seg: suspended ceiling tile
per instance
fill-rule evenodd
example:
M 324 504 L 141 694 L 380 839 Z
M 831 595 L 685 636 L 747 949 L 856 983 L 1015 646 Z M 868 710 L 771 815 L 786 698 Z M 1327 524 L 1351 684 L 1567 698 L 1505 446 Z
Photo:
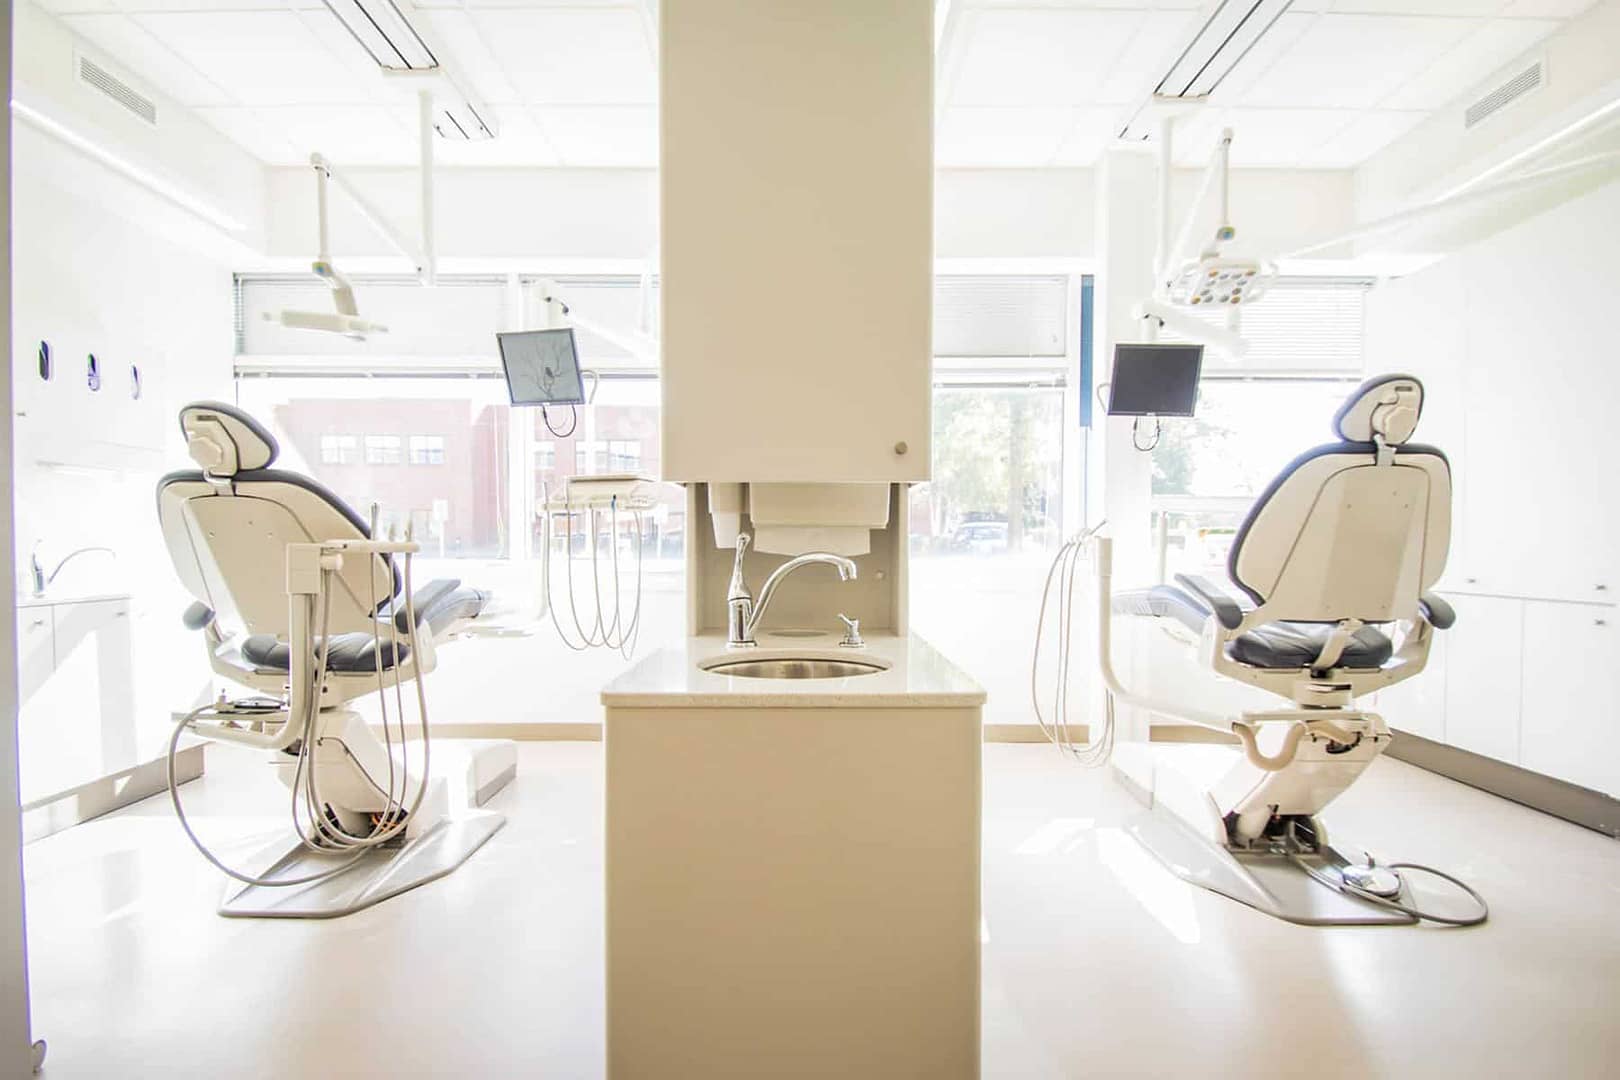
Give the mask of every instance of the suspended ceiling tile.
M 268 125 L 253 109 L 243 107 L 197 108 L 199 117 L 248 153 L 266 164 L 291 166 L 308 163 L 309 151 L 300 149 L 285 132 Z
M 554 147 L 564 165 L 586 167 L 628 167 L 655 168 L 658 164 L 658 115 L 656 106 L 549 106 L 534 109 L 533 114 L 542 132 Z
M 1336 0 L 1332 8 L 1335 13 L 1407 16 L 1482 17 L 1494 17 L 1508 0 Z
M 1097 91 L 1095 101 L 1103 103 L 1126 103 L 1145 99 L 1169 70 L 1200 24 L 1196 11 L 1167 11 L 1145 12 L 1130 42 L 1122 49 Z
M 1370 108 L 1422 73 L 1482 24 L 1477 20 L 1458 18 L 1396 17 L 1329 14 L 1314 18 L 1295 44 L 1236 100 L 1239 105 L 1282 107 Z
M 1288 168 L 1305 166 L 1314 151 L 1344 130 L 1360 114 L 1352 110 L 1272 108 L 1211 109 L 1177 126 L 1175 141 L 1177 165 L 1185 167 L 1203 167 L 1210 159 L 1222 130 L 1229 127 L 1234 132 L 1230 154 L 1232 166 L 1240 168 Z
M 1211 96 L 1211 101 L 1226 104 L 1241 101 L 1250 88 L 1262 80 L 1272 68 L 1285 58 L 1316 22 L 1316 15 L 1296 10 L 1297 4 L 1283 14 L 1230 71 Z
M 497 59 L 525 102 L 543 104 L 651 104 L 657 101 L 657 68 L 640 12 L 630 9 L 477 9 L 473 13 Z
M 92 55 L 92 59 L 108 63 L 115 74 L 129 77 L 139 90 L 144 84 L 182 105 L 194 107 L 232 104 L 229 96 L 133 19 L 123 14 L 64 15 L 63 22 L 95 46 L 101 56 Z
M 1113 141 L 1124 121 L 1127 111 L 1118 107 L 1102 107 L 1072 110 L 1070 127 L 1053 156 L 1052 164 L 1074 167 L 1093 165 L 1106 147 Z
M 1483 81 L 1557 29 L 1559 22 L 1543 19 L 1498 19 L 1485 24 L 1379 104 L 1380 108 L 1404 110 L 1440 108 L 1476 87 Z
M 408 106 L 395 107 L 366 105 L 324 106 L 295 106 L 258 107 L 253 111 L 266 126 L 284 135 L 296 148 L 295 162 L 306 163 L 311 153 L 318 152 L 339 166 L 414 165 L 420 160 L 415 110 Z
M 1303 163 L 1311 167 L 1341 169 L 1353 168 L 1422 122 L 1429 114 L 1423 111 L 1391 111 L 1379 110 L 1359 114 L 1337 134 L 1311 152 Z
M 1500 14 L 1505 17 L 1518 18 L 1538 18 L 1542 17 L 1567 18 L 1577 16 L 1594 6 L 1597 0 L 1512 0 Z
M 430 35 L 435 51 L 449 54 L 440 60 L 470 92 L 490 103 L 518 102 L 520 98 L 516 88 L 505 74 L 480 26 L 466 10 L 421 11 L 417 16 L 422 33 Z
M 136 16 L 138 22 L 239 103 L 249 105 L 331 104 L 373 100 L 381 84 L 381 74 L 327 10 L 305 12 L 265 11 L 215 13 L 155 13 Z M 332 50 L 312 27 L 332 32 Z M 347 48 L 333 50 L 347 39 Z
M 1071 127 L 1072 110 L 1059 107 L 994 107 L 952 106 L 945 110 L 936 132 L 936 165 L 942 167 L 1038 167 L 1050 164 Z
M 962 29 L 966 35 L 949 98 L 952 106 L 1092 104 L 1118 58 L 1126 51 L 1145 16 L 1141 12 L 1051 8 L 1022 8 L 973 11 Z
M 501 105 L 492 108 L 497 131 L 496 139 L 465 142 L 439 139 L 434 143 L 436 159 L 450 166 L 491 167 L 555 167 L 563 164 L 556 149 L 525 106 Z

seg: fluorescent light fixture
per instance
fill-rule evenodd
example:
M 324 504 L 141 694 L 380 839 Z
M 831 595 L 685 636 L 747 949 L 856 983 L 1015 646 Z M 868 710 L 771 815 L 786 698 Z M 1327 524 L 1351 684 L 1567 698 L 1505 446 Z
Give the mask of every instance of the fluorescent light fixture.
M 1187 46 L 1155 89 L 1154 94 L 1161 97 L 1186 98 L 1206 97 L 1213 92 L 1260 39 L 1292 4 L 1293 0 L 1223 0 L 1218 7 Z
M 246 227 L 242 222 L 220 211 L 182 187 L 114 153 L 87 137 L 16 99 L 9 104 L 15 116 L 145 188 L 217 227 L 230 232 L 243 232 Z
M 327 7 L 386 74 L 431 79 L 435 98 L 431 124 L 440 137 L 453 141 L 477 141 L 496 137 L 492 113 L 458 85 L 427 38 L 411 24 L 394 0 L 322 0 Z
M 380 66 L 388 70 L 431 70 L 439 66 L 439 61 L 432 50 L 392 0 L 323 0 L 326 6 Z

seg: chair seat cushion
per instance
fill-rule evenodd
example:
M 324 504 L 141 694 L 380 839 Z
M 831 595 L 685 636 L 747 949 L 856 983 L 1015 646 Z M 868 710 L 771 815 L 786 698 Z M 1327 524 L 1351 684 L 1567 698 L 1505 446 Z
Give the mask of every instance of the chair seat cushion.
M 1228 655 L 1233 659 L 1251 666 L 1270 669 L 1306 668 L 1314 662 L 1334 629 L 1333 624 L 1274 622 L 1258 627 L 1239 636 L 1228 644 Z M 1352 635 L 1335 667 L 1358 669 L 1375 669 L 1388 662 L 1393 654 L 1393 644 L 1387 636 L 1373 626 L 1363 626 Z
M 327 659 L 329 671 L 345 674 L 376 673 L 379 654 L 382 660 L 382 670 L 391 670 L 395 665 L 395 656 L 386 639 L 381 644 L 375 636 L 362 632 L 352 632 L 331 636 Z M 241 648 L 242 657 L 261 670 L 290 671 L 290 645 L 272 635 L 251 635 L 243 641 Z M 398 659 L 401 663 L 409 658 L 409 648 L 401 642 L 398 647 Z M 317 638 L 316 649 L 318 657 L 321 642 Z
M 1238 662 L 1266 669 L 1305 668 L 1315 661 L 1334 628 L 1333 624 L 1273 622 L 1244 633 L 1228 644 L 1228 655 Z M 1173 586 L 1158 586 L 1115 594 L 1112 606 L 1115 613 L 1172 618 L 1194 632 L 1200 632 L 1211 613 L 1208 605 L 1196 596 Z M 1383 633 L 1373 626 L 1364 626 L 1351 637 L 1337 666 L 1360 669 L 1379 668 L 1393 656 L 1393 642 Z M 1245 611 L 1254 609 L 1251 603 L 1240 603 Z

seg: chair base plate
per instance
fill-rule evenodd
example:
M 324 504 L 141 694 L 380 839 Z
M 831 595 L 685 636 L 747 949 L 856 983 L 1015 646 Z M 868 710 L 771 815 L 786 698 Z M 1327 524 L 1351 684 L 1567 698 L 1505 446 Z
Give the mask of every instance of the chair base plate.
M 1292 923 L 1316 926 L 1341 925 L 1408 925 L 1418 921 L 1411 916 L 1331 888 L 1311 877 L 1287 855 L 1279 851 L 1234 851 L 1209 844 L 1161 806 L 1136 816 L 1127 830 L 1163 864 L 1182 879 Z M 1301 856 L 1304 861 L 1330 877 L 1338 876 L 1340 867 L 1365 860 L 1350 859 L 1332 846 L 1324 845 L 1318 853 Z M 1393 900 L 1409 906 L 1413 901 L 1405 885 Z
M 327 880 L 303 886 L 255 886 L 229 880 L 218 912 L 229 917 L 294 918 L 330 918 L 349 914 L 451 873 L 462 864 L 505 824 L 505 816 L 494 811 L 462 811 L 439 822 L 426 832 L 396 848 L 383 848 L 366 854 L 352 868 Z M 254 876 L 293 879 L 340 865 L 348 856 L 313 852 L 296 843 L 290 847 L 283 841 L 258 861 L 267 868 Z

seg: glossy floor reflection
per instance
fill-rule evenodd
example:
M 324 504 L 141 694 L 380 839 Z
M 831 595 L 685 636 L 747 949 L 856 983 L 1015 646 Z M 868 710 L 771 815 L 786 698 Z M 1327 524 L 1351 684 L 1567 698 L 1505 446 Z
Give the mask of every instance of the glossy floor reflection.
M 1384 856 L 1431 863 L 1468 879 L 1491 900 L 1493 921 L 1479 929 L 1294 927 L 1179 882 L 1139 850 L 1121 828 L 1137 806 L 1103 774 L 1079 770 L 1045 745 L 988 745 L 985 771 L 984 1070 L 986 1077 L 1163 1076 L 1577 1076 L 1606 1074 L 1620 1055 L 1620 844 L 1390 760 L 1382 760 L 1328 815 L 1337 834 Z M 232 921 L 214 915 L 220 881 L 188 847 L 162 798 L 30 845 L 26 855 L 36 1030 L 51 1042 L 48 1077 L 593 1077 L 602 1074 L 601 745 L 580 743 L 524 744 L 518 780 L 495 800 L 512 820 L 466 867 L 448 878 L 345 919 L 325 922 Z M 185 789 L 206 836 L 224 839 L 274 827 L 286 795 L 251 754 L 216 752 L 207 778 Z

